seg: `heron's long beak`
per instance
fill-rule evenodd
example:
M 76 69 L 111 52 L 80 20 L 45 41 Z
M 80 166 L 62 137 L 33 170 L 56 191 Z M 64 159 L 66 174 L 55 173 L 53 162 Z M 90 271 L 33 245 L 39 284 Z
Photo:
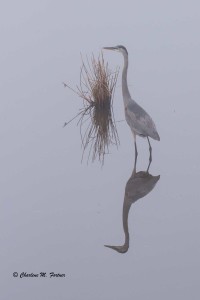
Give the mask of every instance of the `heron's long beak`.
M 103 47 L 103 49 L 110 50 L 117 50 L 117 48 L 115 47 Z

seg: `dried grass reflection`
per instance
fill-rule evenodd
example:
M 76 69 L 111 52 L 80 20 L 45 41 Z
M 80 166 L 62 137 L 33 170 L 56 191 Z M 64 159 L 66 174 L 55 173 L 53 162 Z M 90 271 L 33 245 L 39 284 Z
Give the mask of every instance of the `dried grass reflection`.
M 80 75 L 80 84 L 75 91 L 68 85 L 64 83 L 65 86 L 69 88 L 79 96 L 83 101 L 83 107 L 75 117 L 68 122 L 64 124 L 64 126 L 68 125 L 73 120 L 79 116 L 78 124 L 80 128 L 81 139 L 83 148 L 83 156 L 87 148 L 88 150 L 88 162 L 91 157 L 92 162 L 97 158 L 103 166 L 105 153 L 109 153 L 109 146 L 114 145 L 119 146 L 119 140 L 115 123 L 113 109 L 113 98 L 119 71 L 117 68 L 115 72 L 111 72 L 108 67 L 108 63 L 105 63 L 102 52 L 96 60 L 93 54 L 90 62 L 87 57 L 86 63 L 82 60 L 82 65 Z

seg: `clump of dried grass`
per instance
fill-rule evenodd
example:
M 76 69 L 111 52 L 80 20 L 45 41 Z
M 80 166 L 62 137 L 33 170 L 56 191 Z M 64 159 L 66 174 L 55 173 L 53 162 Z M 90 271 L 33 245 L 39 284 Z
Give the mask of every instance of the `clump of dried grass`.
M 64 85 L 74 91 L 83 101 L 83 107 L 77 115 L 70 121 L 64 124 L 65 127 L 68 124 L 74 119 L 79 116 L 79 121 L 81 137 L 83 148 L 83 155 L 87 147 L 89 147 L 88 161 L 91 156 L 93 162 L 97 157 L 103 165 L 104 159 L 104 155 L 109 152 L 109 146 L 115 144 L 117 147 L 119 144 L 119 140 L 115 124 L 112 104 L 119 71 L 117 68 L 115 72 L 111 72 L 108 67 L 108 63 L 105 63 L 102 52 L 96 60 L 93 54 L 90 62 L 87 57 L 86 63 L 82 60 L 82 65 L 80 73 L 80 84 L 75 91 L 68 85 L 64 83 Z

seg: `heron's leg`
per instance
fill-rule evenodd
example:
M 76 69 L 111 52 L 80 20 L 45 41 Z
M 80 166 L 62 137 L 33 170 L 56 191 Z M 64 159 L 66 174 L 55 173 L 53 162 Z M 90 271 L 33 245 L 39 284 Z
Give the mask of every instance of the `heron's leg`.
M 137 134 L 133 133 L 134 139 L 135 153 L 135 157 L 134 168 L 136 171 L 136 165 L 138 153 L 137 148 L 136 139 L 136 135 Z
M 149 139 L 148 135 L 147 138 L 149 146 L 149 154 L 150 152 L 149 159 L 149 164 L 147 170 L 148 173 L 149 169 L 149 168 L 151 164 L 152 160 L 152 149 Z
M 136 140 L 134 141 L 135 149 L 135 155 L 137 158 L 138 154 L 137 147 Z
M 137 159 L 137 155 L 135 154 L 134 168 L 132 174 L 133 177 L 136 173 L 136 169 Z
M 149 163 L 146 171 L 148 174 L 149 170 L 152 160 L 149 159 Z

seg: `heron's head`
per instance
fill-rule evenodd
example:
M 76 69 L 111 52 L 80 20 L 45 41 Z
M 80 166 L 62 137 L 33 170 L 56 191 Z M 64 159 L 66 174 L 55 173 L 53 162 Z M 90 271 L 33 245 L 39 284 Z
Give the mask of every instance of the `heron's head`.
M 128 55 L 128 51 L 127 50 L 124 46 L 120 45 L 118 45 L 114 47 L 103 47 L 103 49 L 110 50 L 112 50 L 120 52 L 124 55 Z

